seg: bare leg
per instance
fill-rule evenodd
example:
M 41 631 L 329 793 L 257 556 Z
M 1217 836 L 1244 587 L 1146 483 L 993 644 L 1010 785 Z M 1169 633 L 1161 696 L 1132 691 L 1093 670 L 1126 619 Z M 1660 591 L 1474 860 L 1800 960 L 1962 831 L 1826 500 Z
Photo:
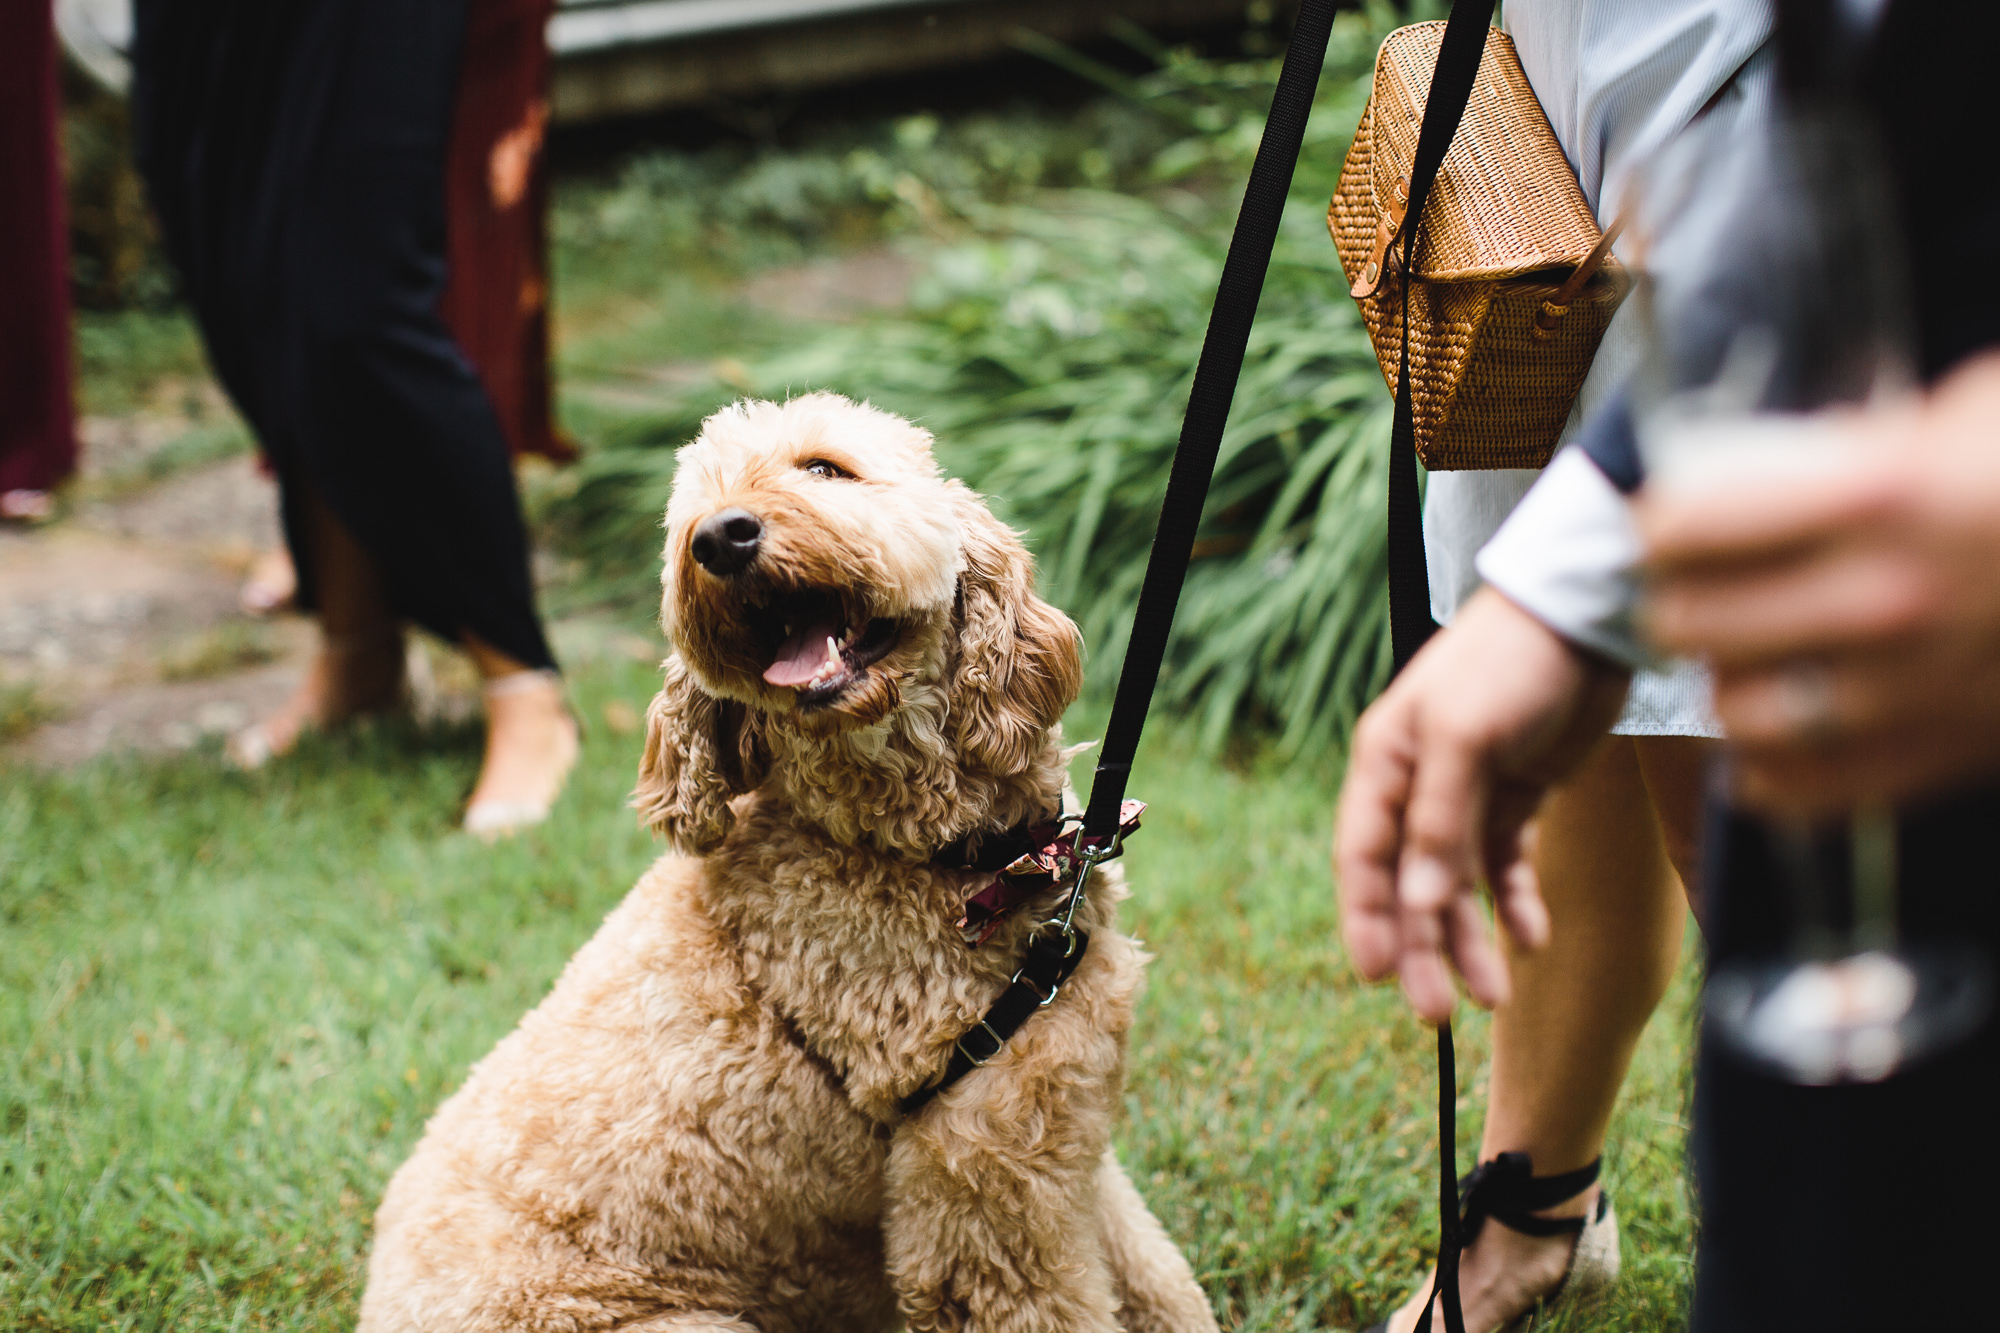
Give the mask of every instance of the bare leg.
M 247 614 L 262 616 L 269 615 L 289 607 L 295 599 L 297 590 L 297 574 L 288 550 L 283 545 L 257 553 L 239 591 L 239 606 Z
M 469 635 L 465 643 L 486 684 L 485 697 L 488 727 L 483 767 L 467 808 L 466 828 L 481 835 L 499 835 L 542 821 L 559 793 L 579 750 L 577 726 L 567 708 L 560 680 L 551 674 L 536 672 Z
M 380 574 L 369 554 L 317 496 L 307 495 L 304 506 L 312 544 L 317 612 L 322 638 L 320 649 L 299 688 L 275 713 L 231 740 L 230 753 L 237 763 L 250 768 L 293 749 L 304 730 L 334 726 L 358 716 L 391 710 L 403 702 L 404 632 L 391 613 Z
M 1549 946 L 1534 954 L 1508 949 L 1514 997 L 1494 1013 L 1489 1103 L 1479 1160 L 1507 1151 L 1527 1151 L 1539 1176 L 1582 1168 L 1600 1155 L 1617 1095 L 1640 1034 L 1671 979 L 1679 954 L 1686 909 L 1673 861 L 1692 857 L 1698 808 L 1701 741 L 1613 737 L 1574 777 L 1550 795 L 1539 816 L 1538 874 L 1554 927 Z M 1490 1224 L 1463 1255 L 1460 1288 L 1468 1333 L 1488 1333 L 1518 1316 L 1563 1279 L 1572 1246 L 1571 1237 L 1534 1238 Z M 1431 1283 L 1429 1279 L 1389 1323 L 1394 1333 L 1413 1329 Z M 1595 1187 L 1544 1216 L 1581 1216 L 1596 1203 Z
M 1709 760 L 1715 750 L 1716 742 L 1688 737 L 1642 737 L 1633 739 L 1642 778 L 1653 801 L 1667 854 L 1685 889 L 1689 905 L 1699 922 L 1703 914 L 1700 878 L 1700 843 L 1703 787 Z

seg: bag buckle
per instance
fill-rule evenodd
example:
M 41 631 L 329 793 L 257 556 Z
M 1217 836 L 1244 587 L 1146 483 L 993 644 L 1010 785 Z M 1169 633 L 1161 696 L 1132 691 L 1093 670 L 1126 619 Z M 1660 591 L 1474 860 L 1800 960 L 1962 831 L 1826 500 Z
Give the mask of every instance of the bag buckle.
M 1350 288 L 1350 296 L 1357 301 L 1364 300 L 1374 295 L 1385 275 L 1390 251 L 1401 232 L 1406 214 L 1406 204 L 1398 203 L 1392 206 L 1391 214 L 1386 217 L 1378 214 L 1378 224 L 1375 244 L 1359 275 Z

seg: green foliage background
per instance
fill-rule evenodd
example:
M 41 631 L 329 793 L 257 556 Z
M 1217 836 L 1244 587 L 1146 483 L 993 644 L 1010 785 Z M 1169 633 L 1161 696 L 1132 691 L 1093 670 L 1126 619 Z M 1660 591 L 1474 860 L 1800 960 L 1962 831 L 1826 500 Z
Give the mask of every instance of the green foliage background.
M 774 396 L 830 387 L 920 420 L 938 436 L 940 458 L 1027 533 L 1042 562 L 1044 593 L 1077 617 L 1092 648 L 1095 688 L 1115 678 L 1230 229 L 1276 75 L 1275 60 L 1208 61 L 1161 48 L 1129 28 L 1125 37 L 1157 63 L 1154 73 L 1130 78 L 1024 34 L 1023 43 L 1104 83 L 1109 96 L 1077 117 L 908 118 L 858 141 L 766 153 L 747 163 L 662 153 L 633 162 L 614 184 L 576 188 L 559 203 L 558 252 L 617 252 L 666 266 L 699 239 L 707 255 L 764 259 L 811 233 L 898 237 L 925 258 L 909 311 L 770 343 L 762 355 L 644 409 L 574 422 L 600 444 L 548 511 L 556 527 L 610 589 L 637 591 L 651 577 L 674 454 L 709 409 L 739 393 Z M 1211 748 L 1249 721 L 1275 728 L 1286 752 L 1333 747 L 1388 668 L 1383 524 L 1388 398 L 1322 221 L 1382 34 L 1403 16 L 1379 5 L 1340 16 L 1219 463 L 1163 684 L 1163 704 L 1196 715 Z M 585 382 L 608 372 L 586 343 L 568 371 Z

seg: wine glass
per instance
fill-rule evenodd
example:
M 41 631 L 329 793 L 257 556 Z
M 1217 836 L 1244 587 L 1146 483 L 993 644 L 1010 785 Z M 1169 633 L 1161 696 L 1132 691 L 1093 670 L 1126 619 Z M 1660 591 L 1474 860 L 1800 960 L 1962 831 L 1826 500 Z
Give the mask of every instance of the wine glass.
M 1787 107 L 1758 133 L 1725 140 L 1697 129 L 1662 153 L 1642 181 L 1634 298 L 1647 345 L 1629 396 L 1648 489 L 1694 498 L 1755 480 L 1770 483 L 1836 462 L 1843 451 L 1880 447 L 1841 423 L 1857 414 L 1889 411 L 1916 392 L 1913 323 L 1887 174 L 1868 125 L 1833 103 Z M 1734 815 L 1731 826 L 1761 831 L 1776 865 L 1788 939 L 1774 955 L 1725 958 L 1711 969 L 1704 1007 L 1710 1033 L 1735 1054 L 1793 1083 L 1877 1082 L 1971 1034 L 1990 1007 L 1990 967 L 1975 950 L 1909 945 L 1899 930 L 1897 816 L 1887 808 L 1865 807 L 1830 822 Z M 1798 666 L 1809 687 L 1813 664 Z

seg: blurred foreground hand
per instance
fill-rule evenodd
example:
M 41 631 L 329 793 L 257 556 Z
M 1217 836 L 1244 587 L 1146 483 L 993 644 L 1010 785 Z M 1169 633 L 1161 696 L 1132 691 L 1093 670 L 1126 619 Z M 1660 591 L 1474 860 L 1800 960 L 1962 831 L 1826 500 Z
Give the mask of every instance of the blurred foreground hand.
M 1448 1018 L 1456 996 L 1447 961 L 1458 969 L 1475 1001 L 1489 1007 L 1506 1000 L 1510 988 L 1503 959 L 1485 929 L 1476 897 L 1482 882 L 1492 887 L 1498 922 L 1525 948 L 1539 948 L 1550 928 L 1532 869 L 1530 820 L 1548 788 L 1577 766 L 1614 721 L 1630 678 L 1623 668 L 1574 646 L 1489 588 L 1467 602 L 1450 627 L 1435 635 L 1362 718 L 1356 729 L 1341 799 L 1335 851 L 1345 945 L 1359 972 L 1373 981 L 1398 972 L 1411 1005 L 1433 1023 Z
M 1700 496 L 1642 495 L 1637 508 L 1651 579 L 1644 621 L 1654 642 L 1667 652 L 1704 658 L 1716 668 L 1716 706 L 1738 761 L 1739 797 L 1752 806 L 1818 815 L 1922 796 L 2000 772 L 2000 355 L 1984 355 L 1951 374 L 1914 410 L 1857 417 L 1844 428 L 1867 437 L 1824 472 L 1749 483 Z

